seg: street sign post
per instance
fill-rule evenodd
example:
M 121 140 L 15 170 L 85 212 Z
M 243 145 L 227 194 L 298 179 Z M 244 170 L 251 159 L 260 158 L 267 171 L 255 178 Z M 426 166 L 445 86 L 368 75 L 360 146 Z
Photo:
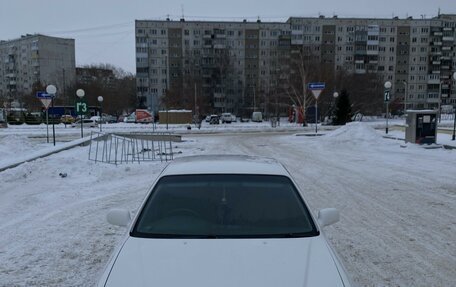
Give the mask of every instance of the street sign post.
M 75 111 L 77 115 L 82 115 L 80 116 L 87 114 L 88 110 L 87 102 L 84 100 L 80 99 L 75 102 Z
M 386 103 L 390 101 L 390 92 L 389 90 L 385 90 L 384 93 L 384 102 Z
M 308 85 L 308 89 L 312 91 L 312 93 L 315 98 L 315 132 L 317 135 L 318 129 L 318 98 L 322 91 L 323 90 L 325 89 L 325 83 L 323 82 L 317 82 L 313 83 L 309 83 Z
M 42 103 L 45 108 L 46 114 L 46 119 L 47 143 L 49 143 L 49 132 L 48 125 L 49 127 L 48 118 L 48 109 L 52 101 L 53 97 L 54 96 L 43 91 L 38 91 L 36 94 L 36 96 Z
M 88 112 L 88 109 L 87 102 L 83 100 L 84 94 L 85 96 L 85 91 L 82 89 L 78 89 L 76 92 L 76 94 L 79 99 L 80 100 L 76 100 L 75 105 L 75 110 L 77 115 L 80 115 L 81 133 L 81 138 L 83 138 L 83 119 L 82 115 L 83 115 Z

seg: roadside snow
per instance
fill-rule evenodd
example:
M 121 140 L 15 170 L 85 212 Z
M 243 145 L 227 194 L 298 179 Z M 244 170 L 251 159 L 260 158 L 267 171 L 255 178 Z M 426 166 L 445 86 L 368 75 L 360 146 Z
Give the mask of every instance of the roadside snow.
M 204 154 L 245 154 L 272 157 L 282 162 L 296 179 L 313 212 L 325 207 L 338 207 L 341 211 L 341 222 L 324 230 L 356 283 L 362 286 L 453 286 L 456 281 L 456 250 L 453 243 L 456 236 L 456 182 L 453 177 L 456 172 L 456 150 L 428 149 L 413 145 L 401 146 L 402 142 L 383 138 L 382 133 L 365 124 L 354 123 L 319 137 L 298 136 L 281 133 L 224 133 L 209 135 L 187 134 L 182 143 L 176 143 L 173 149 L 180 152 L 179 156 Z M 126 230 L 109 225 L 105 219 L 108 210 L 115 207 L 125 207 L 135 213 L 146 192 L 166 163 L 154 162 L 115 166 L 87 161 L 88 147 L 77 147 L 0 173 L 0 286 L 94 286 L 115 245 Z M 13 138 L 9 135 L 3 146 L 34 146 L 24 138 Z M 13 155 L 22 156 L 28 151 L 18 150 Z M 63 172 L 69 174 L 64 179 L 58 175 Z

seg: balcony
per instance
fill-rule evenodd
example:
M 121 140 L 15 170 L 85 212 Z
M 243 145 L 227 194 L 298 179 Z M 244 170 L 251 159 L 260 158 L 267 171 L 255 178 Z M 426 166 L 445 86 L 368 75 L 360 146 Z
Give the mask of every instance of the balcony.
M 440 77 L 435 75 L 428 75 L 427 85 L 428 84 L 439 84 L 440 82 Z
M 440 68 L 443 70 L 449 70 L 450 68 L 450 66 L 446 65 L 442 65 Z
M 441 63 L 441 61 L 432 61 L 432 64 L 435 65 L 440 65 Z
M 358 74 L 366 74 L 366 69 L 355 69 L 355 73 Z
M 426 101 L 428 103 L 439 103 L 439 98 L 427 98 Z
M 452 49 L 452 47 L 450 46 L 446 46 L 442 47 L 442 50 L 445 51 L 451 51 Z
M 444 34 L 441 32 L 436 32 L 438 31 L 432 33 L 434 34 L 432 35 L 437 36 L 441 36 Z
M 453 42 L 454 41 L 454 37 L 450 36 L 446 36 L 442 38 L 442 41 L 449 41 Z

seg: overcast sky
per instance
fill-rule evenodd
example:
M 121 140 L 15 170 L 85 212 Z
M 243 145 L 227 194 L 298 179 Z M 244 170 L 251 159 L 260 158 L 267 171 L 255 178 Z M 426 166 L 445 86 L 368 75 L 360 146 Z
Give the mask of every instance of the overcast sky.
M 256 0 L 252 1 L 240 0 L 219 1 L 211 0 L 188 1 L 164 0 L 160 1 L 140 0 L 0 0 L 5 2 L 0 10 L 0 40 L 14 39 L 26 34 L 40 33 L 48 35 L 75 39 L 76 45 L 76 65 L 81 65 L 101 63 L 109 63 L 120 67 L 130 72 L 135 72 L 134 25 L 134 20 L 153 19 L 165 19 L 169 14 L 171 19 L 178 20 L 183 13 L 187 20 L 241 20 L 245 18 L 253 21 L 259 17 L 264 21 L 284 21 L 290 16 L 297 16 L 316 17 L 320 15 L 346 17 L 367 17 L 390 18 L 394 15 L 402 18 L 408 16 L 420 18 L 424 15 L 429 18 L 437 15 L 439 7 L 442 13 L 456 14 L 456 0 L 383 0 L 379 1 L 363 0 L 321 0 L 317 1 L 301 0 L 279 0 L 275 1 L 265 0 Z

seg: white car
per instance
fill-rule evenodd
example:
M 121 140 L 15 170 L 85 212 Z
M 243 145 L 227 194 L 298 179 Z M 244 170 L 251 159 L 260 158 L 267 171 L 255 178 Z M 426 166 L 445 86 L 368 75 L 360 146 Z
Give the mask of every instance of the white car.
M 291 287 L 316 286 L 323 287 L 351 286 L 348 276 L 320 229 L 339 220 L 339 212 L 334 208 L 320 210 L 316 218 L 310 211 L 290 175 L 282 165 L 271 159 L 243 156 L 195 156 L 178 159 L 168 165 L 159 176 L 133 219 L 128 210 L 117 209 L 109 212 L 108 221 L 113 224 L 128 227 L 128 233 L 112 256 L 98 285 L 107 287 L 122 286 L 150 286 L 249 287 L 253 286 L 270 287 L 284 286 Z
M 223 124 L 224 123 L 231 123 L 232 121 L 232 114 L 230 113 L 222 113 L 220 118 Z
M 83 128 L 91 128 L 98 127 L 98 122 L 96 120 L 92 119 L 83 119 L 82 121 Z M 81 121 L 80 119 L 75 122 L 71 124 L 71 127 L 80 127 L 81 125 Z

